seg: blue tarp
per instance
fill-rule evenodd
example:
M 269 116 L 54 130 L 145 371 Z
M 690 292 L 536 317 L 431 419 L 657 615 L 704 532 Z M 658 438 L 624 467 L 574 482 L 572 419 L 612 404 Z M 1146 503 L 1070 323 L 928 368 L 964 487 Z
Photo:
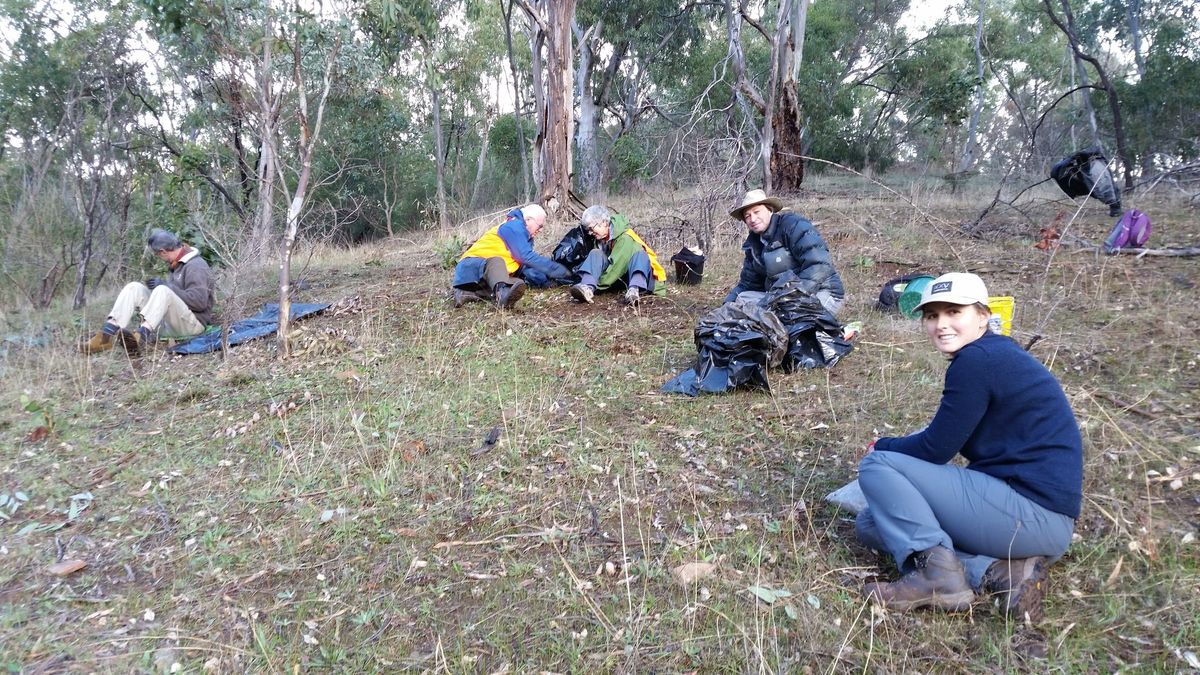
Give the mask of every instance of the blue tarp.
M 263 306 L 262 310 L 254 316 L 234 322 L 229 330 L 229 342 L 230 346 L 275 333 L 278 325 L 279 315 L 279 304 L 271 303 Z M 202 334 L 188 341 L 172 347 L 168 352 L 178 354 L 197 354 L 210 352 L 220 349 L 221 341 L 221 331 L 217 330 Z M 290 320 L 294 321 L 323 311 L 331 306 L 330 304 L 309 304 L 293 303 L 290 307 Z

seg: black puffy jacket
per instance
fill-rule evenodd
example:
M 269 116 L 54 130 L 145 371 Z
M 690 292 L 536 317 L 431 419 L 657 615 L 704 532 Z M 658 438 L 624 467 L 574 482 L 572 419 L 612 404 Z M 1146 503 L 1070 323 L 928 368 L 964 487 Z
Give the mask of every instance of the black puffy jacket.
M 787 270 L 794 270 L 800 279 L 813 282 L 812 294 L 824 289 L 837 299 L 844 299 L 844 286 L 833 265 L 827 245 L 809 220 L 793 212 L 775 212 L 772 217 L 769 226 L 762 234 L 750 233 L 743 245 L 745 257 L 738 284 L 728 294 L 726 302 L 733 300 L 739 293 L 747 291 L 766 291 L 775 277 Z

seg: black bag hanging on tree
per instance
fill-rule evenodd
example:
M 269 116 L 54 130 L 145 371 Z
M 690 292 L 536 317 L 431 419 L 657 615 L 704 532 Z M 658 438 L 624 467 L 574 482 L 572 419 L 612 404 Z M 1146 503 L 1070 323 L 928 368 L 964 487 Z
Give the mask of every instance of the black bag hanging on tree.
M 1051 168 L 1050 176 L 1069 197 L 1090 196 L 1109 205 L 1109 217 L 1115 217 L 1121 214 L 1121 198 L 1107 164 L 1107 159 L 1099 148 L 1090 148 L 1073 154 L 1057 163 Z

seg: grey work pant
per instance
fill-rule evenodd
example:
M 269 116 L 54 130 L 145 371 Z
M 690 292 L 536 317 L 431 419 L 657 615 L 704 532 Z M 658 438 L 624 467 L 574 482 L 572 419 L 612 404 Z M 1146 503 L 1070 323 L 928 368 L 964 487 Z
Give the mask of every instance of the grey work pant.
M 832 315 L 836 317 L 843 307 L 846 299 L 834 297 L 829 291 L 821 290 L 814 295 L 824 308 Z M 736 296 L 735 300 L 759 302 L 766 296 L 766 292 L 754 291 L 744 291 Z
M 625 270 L 621 272 L 621 282 L 625 287 L 629 286 L 634 273 L 641 272 L 646 280 L 645 290 L 653 292 L 655 285 L 652 268 L 648 254 L 643 251 L 637 251 L 631 257 Z M 580 275 L 587 274 L 598 281 L 612 264 L 605 252 L 599 249 L 593 249 L 584 260 L 575 269 Z
M 1074 521 L 1068 516 L 1048 510 L 1012 489 L 1003 481 L 983 473 L 948 464 L 935 464 L 895 452 L 875 451 L 866 455 L 860 465 L 859 483 L 869 506 L 857 516 L 856 529 L 860 541 L 874 549 L 891 554 L 902 572 L 910 571 L 908 559 L 912 554 L 940 545 L 956 552 L 973 587 L 980 589 L 985 570 L 996 560 L 1047 556 L 1052 563 L 1065 552 L 1071 541 Z

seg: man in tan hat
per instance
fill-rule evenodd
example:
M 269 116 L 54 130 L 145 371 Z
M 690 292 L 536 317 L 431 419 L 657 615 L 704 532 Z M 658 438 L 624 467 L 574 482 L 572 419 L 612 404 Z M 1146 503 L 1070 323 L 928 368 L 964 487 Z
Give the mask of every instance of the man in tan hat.
M 801 281 L 811 284 L 811 292 L 831 314 L 836 315 L 843 306 L 845 293 L 841 279 L 834 267 L 826 244 L 810 221 L 795 213 L 783 210 L 782 202 L 759 189 L 747 192 L 740 204 L 729 212 L 732 218 L 746 223 L 749 233 L 743 247 L 745 257 L 739 281 L 726 297 L 726 303 L 736 299 L 739 294 L 746 292 L 765 292 L 779 276 L 792 270 Z

